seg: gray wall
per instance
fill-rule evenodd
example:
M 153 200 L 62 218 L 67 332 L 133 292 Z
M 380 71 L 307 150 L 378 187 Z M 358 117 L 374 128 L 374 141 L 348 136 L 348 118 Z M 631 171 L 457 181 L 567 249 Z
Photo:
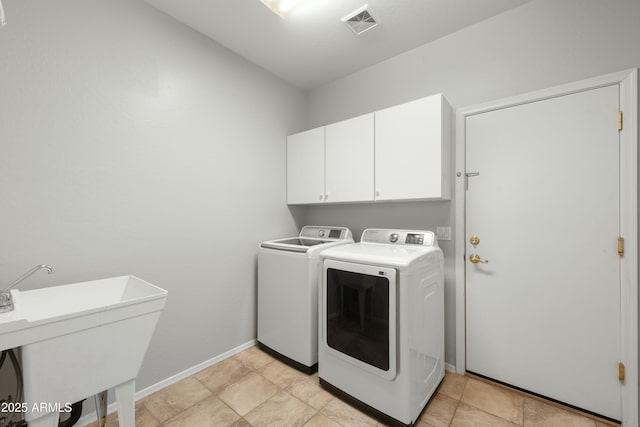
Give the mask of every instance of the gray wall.
M 611 3 L 598 0 L 537 0 L 410 51 L 315 90 L 309 94 L 309 115 L 306 128 L 311 128 L 443 91 L 454 108 L 458 108 L 616 71 L 640 66 L 640 0 L 619 0 Z M 416 202 L 416 203 L 344 205 L 306 208 L 305 223 L 322 223 L 349 226 L 356 234 L 366 227 L 424 228 L 434 230 L 437 225 L 454 225 L 453 202 Z M 446 265 L 446 361 L 455 365 L 455 282 L 453 268 L 453 245 L 449 242 L 442 242 Z
M 301 126 L 305 94 L 138 0 L 3 0 L 8 25 L 0 29 L 0 283 L 7 283 L 35 264 L 48 263 L 57 268 L 54 275 L 39 273 L 21 286 L 28 289 L 127 274 L 136 275 L 168 290 L 170 294 L 136 386 L 139 390 L 255 338 L 256 248 L 260 241 L 298 233 L 294 216 L 285 203 L 285 136 Z

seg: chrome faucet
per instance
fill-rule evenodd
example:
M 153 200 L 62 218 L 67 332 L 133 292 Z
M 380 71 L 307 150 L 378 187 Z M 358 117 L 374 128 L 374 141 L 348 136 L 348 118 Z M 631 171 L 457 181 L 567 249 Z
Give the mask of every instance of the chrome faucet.
M 13 301 L 11 295 L 10 290 L 41 269 L 46 269 L 48 272 L 48 274 L 52 274 L 54 270 L 51 266 L 47 265 L 38 265 L 28 271 L 9 284 L 9 285 L 0 292 L 0 313 L 5 312 L 12 311 L 14 307 Z

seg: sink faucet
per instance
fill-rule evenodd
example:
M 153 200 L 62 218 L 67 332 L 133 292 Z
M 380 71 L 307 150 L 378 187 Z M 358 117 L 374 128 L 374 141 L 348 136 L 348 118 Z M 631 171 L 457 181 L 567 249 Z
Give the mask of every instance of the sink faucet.
M 52 274 L 55 270 L 50 266 L 45 264 L 36 266 L 25 273 L 12 282 L 5 288 L 0 292 L 0 313 L 5 312 L 12 311 L 14 307 L 13 301 L 11 295 L 10 290 L 41 269 L 46 269 L 48 272 L 48 274 Z

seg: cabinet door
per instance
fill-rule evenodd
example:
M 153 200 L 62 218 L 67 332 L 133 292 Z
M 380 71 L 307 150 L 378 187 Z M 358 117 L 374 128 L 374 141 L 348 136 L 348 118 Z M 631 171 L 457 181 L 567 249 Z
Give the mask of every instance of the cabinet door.
M 345 202 L 372 201 L 374 190 L 374 118 L 373 113 L 325 126 L 325 184 L 326 202 Z
M 324 196 L 324 171 L 325 167 L 324 140 L 324 128 L 322 127 L 296 134 L 287 137 L 287 200 L 289 204 L 306 204 L 323 202 Z
M 450 127 L 450 108 L 443 96 L 439 94 L 382 110 L 375 113 L 375 184 L 376 200 L 446 199 L 450 198 L 450 145 L 449 141 Z

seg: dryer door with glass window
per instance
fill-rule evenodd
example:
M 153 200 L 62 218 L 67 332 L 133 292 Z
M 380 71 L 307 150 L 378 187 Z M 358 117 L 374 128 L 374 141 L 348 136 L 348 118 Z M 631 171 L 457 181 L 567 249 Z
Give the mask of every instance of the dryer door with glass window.
M 396 378 L 396 270 L 392 268 L 358 264 L 326 259 L 323 265 L 322 307 L 322 345 L 332 354 L 365 370 L 387 379 Z

